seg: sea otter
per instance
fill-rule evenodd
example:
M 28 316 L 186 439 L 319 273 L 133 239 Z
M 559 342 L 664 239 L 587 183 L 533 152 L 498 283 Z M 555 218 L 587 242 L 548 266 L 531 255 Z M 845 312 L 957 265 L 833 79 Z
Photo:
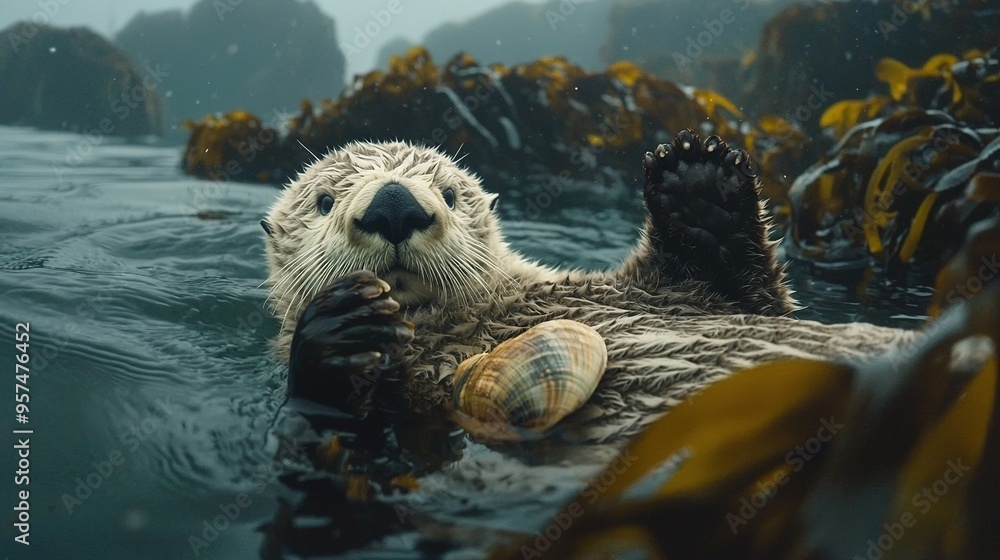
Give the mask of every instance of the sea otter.
M 591 440 L 612 440 L 633 433 L 688 395 L 736 370 L 783 357 L 859 356 L 911 338 L 909 332 L 863 324 L 827 325 L 790 317 L 795 307 L 768 235 L 769 226 L 759 196 L 759 182 L 749 155 L 713 135 L 703 139 L 687 129 L 642 157 L 647 218 L 637 246 L 618 269 L 593 272 L 546 267 L 524 258 L 506 244 L 494 208 L 497 196 L 486 192 L 477 178 L 437 150 L 405 143 L 351 143 L 314 162 L 285 188 L 265 219 L 271 309 L 282 322 L 276 348 L 289 361 L 288 394 L 362 415 L 373 407 L 399 407 L 416 414 L 448 413 L 451 378 L 462 359 L 487 350 L 543 321 L 564 317 L 592 326 L 604 337 L 608 351 L 608 367 L 596 392 L 584 408 L 566 420 Z

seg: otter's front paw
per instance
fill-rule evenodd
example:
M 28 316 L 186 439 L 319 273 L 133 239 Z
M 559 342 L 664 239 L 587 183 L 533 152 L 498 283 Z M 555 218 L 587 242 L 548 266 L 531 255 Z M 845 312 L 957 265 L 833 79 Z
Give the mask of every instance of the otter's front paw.
M 413 326 L 400 318 L 398 302 L 388 297 L 389 285 L 369 271 L 357 271 L 340 278 L 315 296 L 299 319 L 292 341 L 289 366 L 288 389 L 290 396 L 317 402 L 358 415 L 369 409 L 373 392 L 386 372 L 392 369 L 391 351 L 413 339 Z
M 711 136 L 703 141 L 688 129 L 678 134 L 670 144 L 658 146 L 653 152 L 647 152 L 643 160 L 646 176 L 644 193 L 659 245 L 657 249 L 665 255 L 679 260 L 682 268 L 697 278 L 698 274 L 732 271 L 737 267 L 749 237 L 756 233 L 754 226 L 759 220 L 758 197 L 748 155 L 742 150 L 732 149 L 717 136 Z
M 748 154 L 744 150 L 731 148 L 715 134 L 703 140 L 689 129 L 679 133 L 670 144 L 660 146 L 644 155 L 645 183 L 644 194 L 652 225 L 650 236 L 654 260 L 661 273 L 675 280 L 698 280 L 708 283 L 716 292 L 737 303 L 746 312 L 772 314 L 787 313 L 793 306 L 782 280 L 783 275 L 775 259 L 774 249 L 767 238 L 767 225 L 761 215 L 757 178 Z

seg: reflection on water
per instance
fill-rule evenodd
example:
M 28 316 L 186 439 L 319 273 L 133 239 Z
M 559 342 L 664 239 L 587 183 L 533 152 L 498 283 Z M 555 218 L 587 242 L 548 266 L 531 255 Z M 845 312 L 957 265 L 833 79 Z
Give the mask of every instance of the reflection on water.
M 268 341 L 277 328 L 265 310 L 265 263 L 258 221 L 277 193 L 272 186 L 201 182 L 180 175 L 177 146 L 128 145 L 111 141 L 80 147 L 81 136 L 0 127 L 0 293 L 5 294 L 0 321 L 8 329 L 18 322 L 31 322 L 32 534 L 33 550 L 39 558 L 192 558 L 192 537 L 205 539 L 199 558 L 247 558 L 257 556 L 264 536 L 256 528 L 274 517 L 278 497 L 290 492 L 274 478 L 271 462 L 279 446 L 272 427 L 282 419 L 283 369 L 268 355 Z M 464 523 L 501 530 L 526 530 L 539 524 L 594 471 L 590 468 L 571 469 L 569 463 L 533 466 L 533 477 L 552 482 L 542 490 L 519 488 L 515 473 L 524 459 L 515 460 L 459 437 L 461 457 L 448 472 L 446 494 L 416 505 L 440 523 Z M 615 266 L 636 238 L 641 219 L 637 193 L 601 191 L 561 196 L 535 216 L 525 216 L 523 198 L 509 192 L 500 201 L 510 242 L 525 253 L 548 263 L 586 267 Z M 798 315 L 825 321 L 865 321 L 908 327 L 920 324 L 930 289 L 900 289 L 891 283 L 861 277 L 826 277 L 795 263 L 789 268 L 797 295 L 807 307 Z M 244 492 L 247 500 L 225 529 L 207 541 L 204 528 Z M 413 546 L 413 538 L 404 534 L 383 544 L 401 551 Z M 496 490 L 497 498 L 484 498 L 483 481 Z M 432 473 L 424 485 L 445 484 Z

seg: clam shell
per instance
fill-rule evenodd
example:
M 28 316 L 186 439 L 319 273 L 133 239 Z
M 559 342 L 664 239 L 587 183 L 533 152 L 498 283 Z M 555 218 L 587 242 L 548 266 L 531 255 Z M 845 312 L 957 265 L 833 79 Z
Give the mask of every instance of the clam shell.
M 492 435 L 498 439 L 510 439 L 509 435 L 523 429 L 539 432 L 545 431 L 579 408 L 590 398 L 606 368 L 607 350 L 603 338 L 591 327 L 569 320 L 552 320 L 538 325 L 516 337 L 500 344 L 491 352 L 474 356 L 461 363 L 455 372 L 453 401 L 459 413 L 455 418 L 461 426 L 484 435 Z M 514 427 L 513 433 L 505 431 L 505 426 Z M 494 433 L 482 434 L 485 425 L 486 431 Z

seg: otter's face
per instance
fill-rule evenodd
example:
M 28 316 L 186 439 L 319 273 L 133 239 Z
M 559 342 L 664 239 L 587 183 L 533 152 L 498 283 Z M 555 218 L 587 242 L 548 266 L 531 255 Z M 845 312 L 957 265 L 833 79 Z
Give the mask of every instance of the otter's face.
M 308 168 L 284 190 L 266 218 L 271 294 L 275 314 L 293 322 L 316 293 L 335 279 L 358 269 L 371 270 L 392 286 L 390 295 L 404 306 L 418 306 L 433 302 L 446 303 L 453 298 L 463 303 L 489 297 L 498 280 L 497 252 L 505 246 L 499 236 L 499 226 L 492 211 L 496 196 L 485 193 L 476 178 L 458 167 L 452 160 L 434 150 L 401 143 L 355 143 L 333 152 Z

